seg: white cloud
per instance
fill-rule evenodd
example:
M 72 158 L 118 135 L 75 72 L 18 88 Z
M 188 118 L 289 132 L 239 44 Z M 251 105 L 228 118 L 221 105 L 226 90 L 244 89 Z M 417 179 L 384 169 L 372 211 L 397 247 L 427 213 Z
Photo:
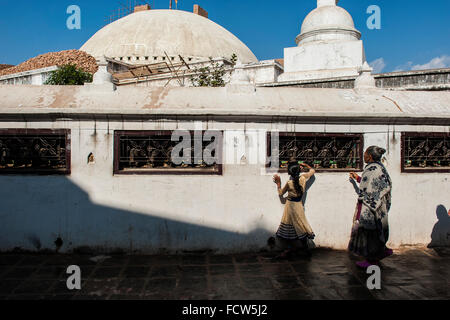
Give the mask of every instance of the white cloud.
M 441 55 L 443 56 L 433 58 L 428 62 L 424 64 L 415 64 L 411 61 L 410 61 L 405 64 L 398 66 L 395 68 L 394 72 L 399 71 L 420 70 L 432 69 L 445 68 L 450 68 L 450 56 L 446 55 Z
M 414 65 L 411 70 L 419 70 L 432 69 L 445 68 L 449 68 L 450 66 L 450 56 L 446 55 L 441 55 L 443 56 L 433 58 L 433 59 L 426 63 L 421 65 Z
M 393 71 L 394 72 L 403 71 L 407 71 L 411 70 L 412 67 L 414 63 L 412 61 L 408 61 L 408 62 L 402 65 L 397 66 Z
M 369 64 L 373 69 L 373 73 L 381 73 L 386 66 L 386 64 L 383 58 L 379 58 L 375 60 L 369 63 Z

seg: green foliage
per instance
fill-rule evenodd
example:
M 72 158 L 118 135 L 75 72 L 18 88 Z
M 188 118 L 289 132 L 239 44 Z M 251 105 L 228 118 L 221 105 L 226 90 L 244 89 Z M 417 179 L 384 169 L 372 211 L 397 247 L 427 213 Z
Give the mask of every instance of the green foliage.
M 84 83 L 88 83 L 92 82 L 93 78 L 92 74 L 88 73 L 81 69 L 76 67 L 76 65 L 66 65 L 59 67 L 57 71 L 52 71 L 50 76 L 45 83 L 47 85 L 84 85 Z
M 218 62 L 214 62 L 212 58 L 210 58 L 210 65 L 202 67 L 193 69 L 195 75 L 191 76 L 191 82 L 193 86 L 198 87 L 224 87 L 226 83 L 225 82 L 224 77 L 226 73 L 226 65 Z M 234 67 L 237 61 L 237 57 L 234 53 L 230 60 L 232 68 Z

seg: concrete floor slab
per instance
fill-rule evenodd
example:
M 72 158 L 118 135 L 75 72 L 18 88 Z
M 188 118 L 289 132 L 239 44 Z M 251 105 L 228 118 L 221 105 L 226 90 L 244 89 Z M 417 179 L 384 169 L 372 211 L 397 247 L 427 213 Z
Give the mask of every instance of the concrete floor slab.
M 434 250 L 418 247 L 397 249 L 394 255 L 381 262 L 381 290 L 370 290 L 365 286 L 369 275 L 364 271 L 356 267 L 355 263 L 359 259 L 343 251 L 335 251 L 316 248 L 310 258 L 300 254 L 285 260 L 274 259 L 276 253 L 265 252 L 234 255 L 214 255 L 208 254 L 141 256 L 119 255 L 105 256 L 101 259 L 92 259 L 95 255 L 23 254 L 0 254 L 0 300 L 142 300 L 308 300 L 312 299 L 353 300 L 364 300 L 383 299 L 394 300 L 427 299 L 450 299 L 449 284 L 450 257 L 448 250 Z M 66 281 L 69 276 L 65 270 L 70 265 L 79 265 L 82 273 L 81 290 L 70 291 L 67 287 Z

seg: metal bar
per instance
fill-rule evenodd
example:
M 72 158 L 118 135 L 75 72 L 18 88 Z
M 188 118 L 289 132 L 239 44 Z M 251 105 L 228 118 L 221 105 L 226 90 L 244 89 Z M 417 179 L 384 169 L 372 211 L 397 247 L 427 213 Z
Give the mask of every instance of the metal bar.
M 190 69 L 189 65 L 185 62 L 184 58 L 180 55 L 179 56 L 180 59 L 186 66 L 190 71 Z
M 178 82 L 179 82 L 180 86 L 183 86 L 183 84 L 181 80 L 178 75 L 178 74 L 173 65 L 169 57 L 165 51 L 164 52 L 165 54 L 169 61 L 169 62 L 171 65 L 173 69 L 172 73 L 174 73 L 176 78 L 177 78 Z

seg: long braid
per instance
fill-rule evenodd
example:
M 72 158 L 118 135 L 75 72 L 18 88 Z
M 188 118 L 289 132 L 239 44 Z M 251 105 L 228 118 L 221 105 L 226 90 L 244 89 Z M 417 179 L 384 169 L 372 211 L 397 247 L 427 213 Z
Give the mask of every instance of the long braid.
M 302 187 L 299 182 L 300 176 L 299 172 L 298 174 L 292 175 L 292 177 L 294 185 L 295 190 L 296 190 L 300 197 L 302 197 L 304 192 Z
M 291 177 L 291 180 L 293 180 L 294 187 L 298 195 L 301 197 L 303 196 L 304 191 L 299 181 L 300 177 L 301 170 L 298 164 L 299 163 L 291 162 L 288 167 L 288 172 Z

